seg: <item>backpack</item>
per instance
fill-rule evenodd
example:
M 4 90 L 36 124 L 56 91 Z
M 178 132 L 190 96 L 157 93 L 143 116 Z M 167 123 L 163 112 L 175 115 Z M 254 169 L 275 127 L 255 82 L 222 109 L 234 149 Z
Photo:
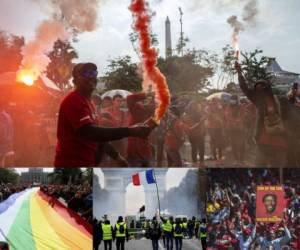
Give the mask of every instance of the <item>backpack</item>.
M 159 229 L 155 223 L 151 228 L 151 235 L 155 237 L 158 237 L 159 235 Z
M 119 228 L 119 230 L 120 234 L 124 234 L 125 232 L 124 224 L 121 224 Z
M 178 224 L 176 224 L 175 228 L 174 232 L 175 230 L 175 234 L 182 234 L 182 227 Z

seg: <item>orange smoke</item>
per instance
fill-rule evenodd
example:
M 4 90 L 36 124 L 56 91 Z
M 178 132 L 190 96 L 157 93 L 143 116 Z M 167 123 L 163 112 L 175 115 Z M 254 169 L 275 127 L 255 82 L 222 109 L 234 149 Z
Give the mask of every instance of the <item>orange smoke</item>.
M 157 121 L 160 121 L 167 109 L 170 103 L 170 94 L 168 86 L 166 80 L 164 76 L 156 66 L 157 62 L 157 52 L 155 48 L 151 46 L 151 39 L 149 31 L 149 26 L 151 18 L 148 13 L 146 8 L 147 4 L 145 0 L 132 0 L 131 4 L 129 8 L 134 16 L 134 28 L 139 35 L 140 47 L 140 51 L 142 55 L 144 74 L 144 81 L 149 81 L 153 82 L 156 92 L 156 99 L 159 104 L 155 111 L 155 115 L 154 119 Z

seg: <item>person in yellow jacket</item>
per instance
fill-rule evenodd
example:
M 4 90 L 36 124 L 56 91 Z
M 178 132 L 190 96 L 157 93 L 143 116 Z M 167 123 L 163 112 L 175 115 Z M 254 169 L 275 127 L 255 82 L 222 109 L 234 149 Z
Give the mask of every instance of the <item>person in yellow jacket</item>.
M 183 218 L 182 222 L 183 228 L 183 236 L 186 237 L 187 237 L 187 229 L 188 227 L 187 218 Z
M 118 220 L 115 226 L 114 230 L 116 241 L 116 246 L 117 250 L 125 250 L 125 240 L 127 241 L 129 240 L 129 236 L 127 226 L 125 222 L 123 221 L 123 217 L 121 216 L 119 216 Z
M 175 221 L 175 224 L 173 224 L 173 230 L 172 230 L 175 241 L 176 250 L 182 250 L 183 239 L 184 229 L 183 222 L 182 224 L 181 219 L 177 218 Z
M 101 227 L 100 231 L 101 230 L 102 239 L 104 243 L 104 249 L 107 250 L 112 250 L 112 242 L 114 238 L 114 231 L 112 226 L 111 225 L 109 220 L 107 220 L 103 223 L 102 223 Z
M 166 249 L 168 250 L 172 250 L 173 248 L 173 225 L 174 223 L 173 218 L 171 215 L 168 220 L 164 219 L 162 216 L 160 217 L 163 223 L 164 223 L 163 232 L 165 236 L 166 244 Z
M 201 241 L 202 247 L 202 249 L 206 249 L 207 232 L 206 220 L 205 218 L 203 219 L 202 219 L 199 229 L 199 236 Z

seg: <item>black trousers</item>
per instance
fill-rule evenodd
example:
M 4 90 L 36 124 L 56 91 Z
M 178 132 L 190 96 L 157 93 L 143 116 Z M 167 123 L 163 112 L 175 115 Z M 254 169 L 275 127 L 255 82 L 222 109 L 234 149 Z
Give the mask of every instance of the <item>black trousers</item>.
M 104 249 L 107 250 L 112 250 L 112 240 L 104 240 Z
M 98 240 L 93 240 L 93 248 L 94 250 L 98 250 L 99 247 L 101 242 Z
M 206 248 L 206 237 L 201 237 L 201 239 L 202 249 L 205 250 Z
M 168 250 L 172 250 L 173 248 L 173 238 L 171 234 L 169 233 L 165 235 L 166 241 L 166 249 Z
M 117 250 L 125 250 L 125 237 L 117 237 L 116 240 L 116 246 Z
M 152 239 L 152 246 L 153 250 L 159 250 L 159 246 L 158 239 Z
M 198 161 L 198 156 L 199 154 L 200 162 L 204 162 L 205 146 L 204 136 L 191 136 L 190 135 L 189 140 L 191 144 L 191 149 L 192 159 L 194 163 Z
M 174 237 L 175 242 L 176 250 L 182 250 L 182 247 L 183 241 L 182 237 Z

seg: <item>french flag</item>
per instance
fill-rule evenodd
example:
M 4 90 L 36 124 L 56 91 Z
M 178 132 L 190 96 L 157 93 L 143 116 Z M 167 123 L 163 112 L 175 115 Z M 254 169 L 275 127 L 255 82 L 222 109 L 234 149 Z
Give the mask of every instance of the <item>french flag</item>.
M 152 168 L 151 170 L 147 170 L 142 172 L 137 173 L 133 175 L 132 176 L 132 181 L 134 186 L 139 186 L 145 184 L 151 184 L 156 183 L 154 175 L 154 171 Z

